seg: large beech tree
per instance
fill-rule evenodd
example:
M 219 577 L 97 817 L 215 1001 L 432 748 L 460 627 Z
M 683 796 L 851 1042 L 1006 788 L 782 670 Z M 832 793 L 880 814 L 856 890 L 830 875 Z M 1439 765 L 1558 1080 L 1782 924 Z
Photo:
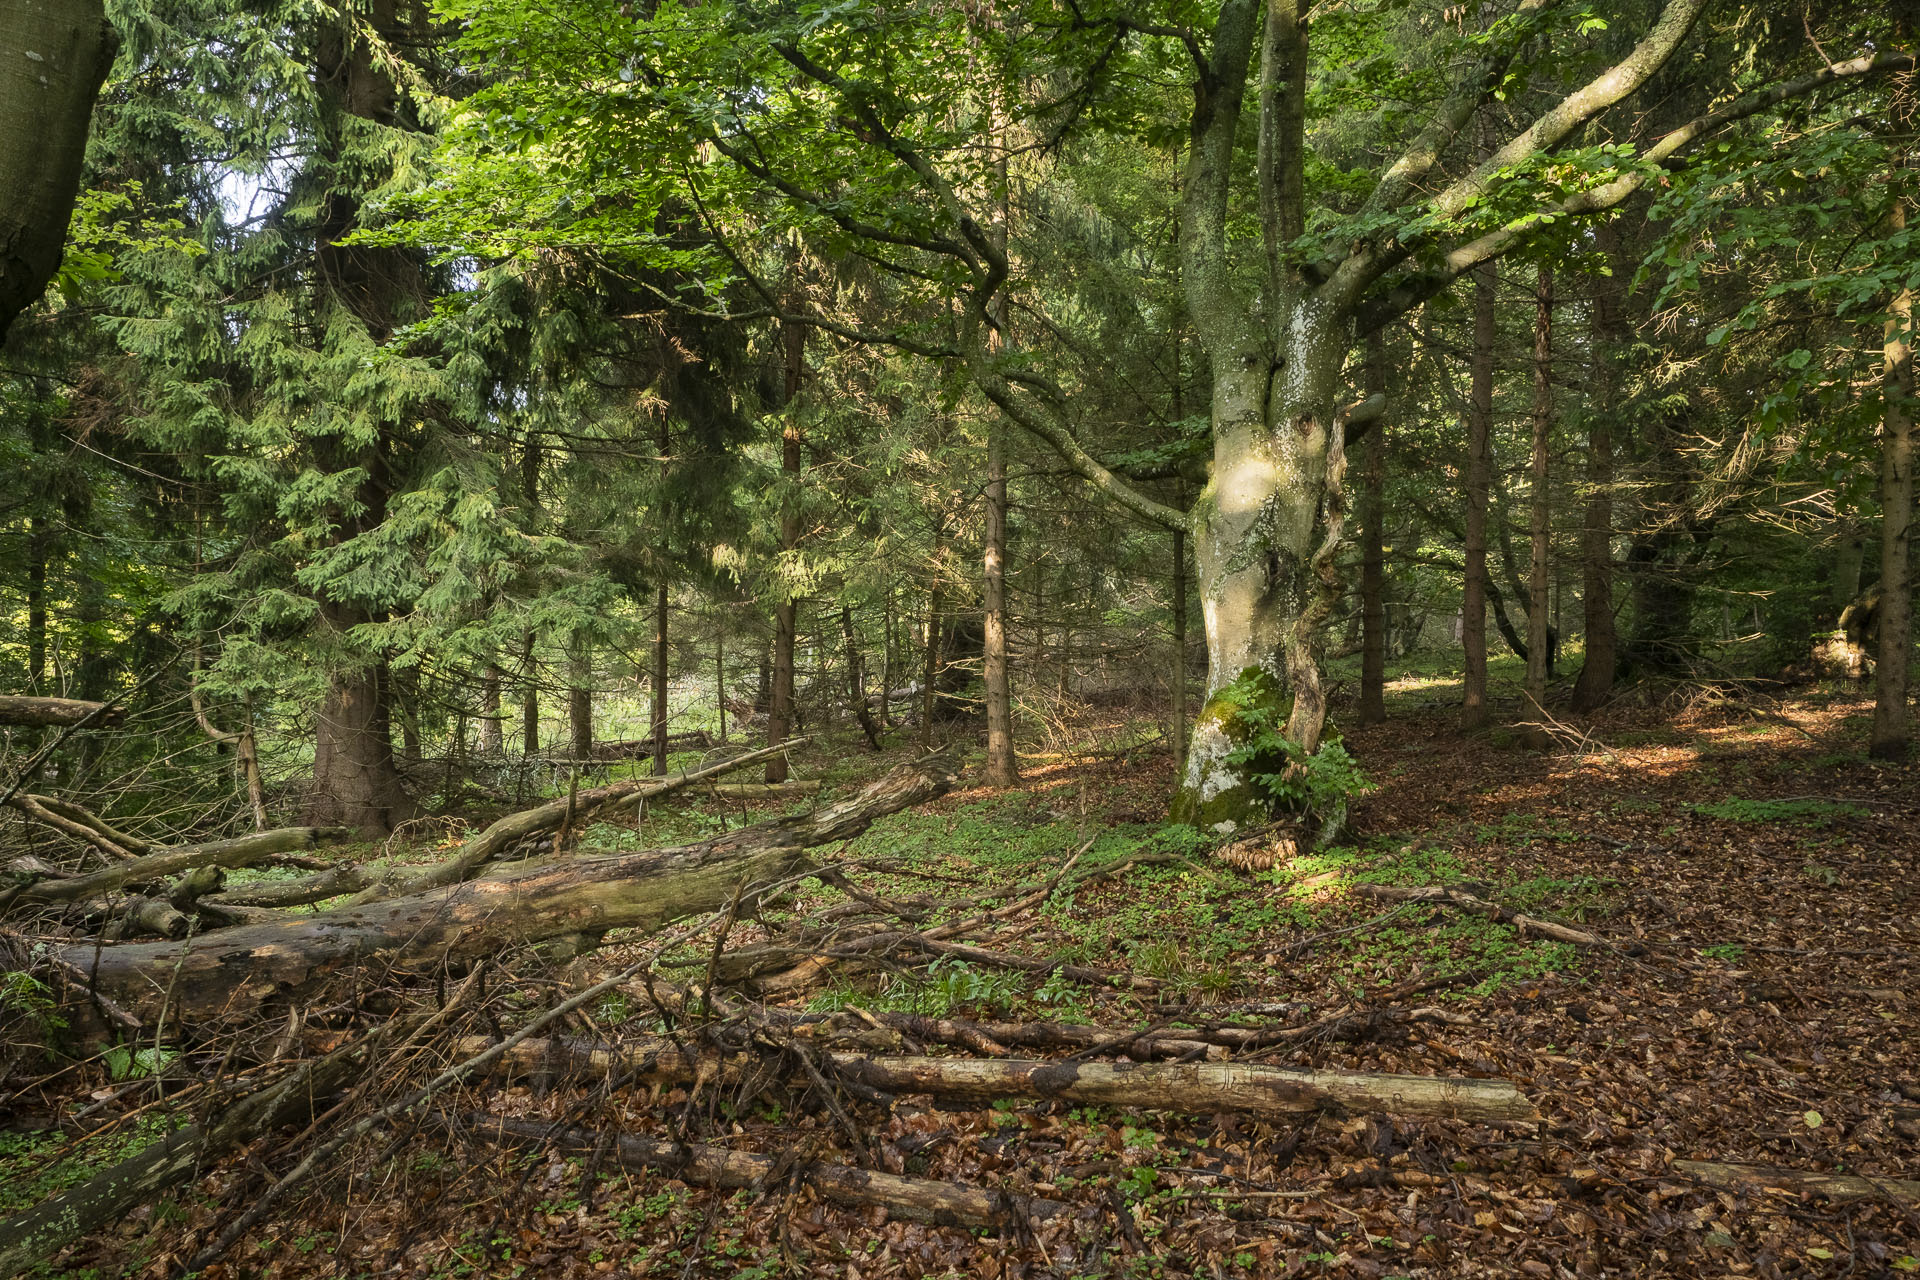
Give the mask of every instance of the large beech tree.
M 986 15 L 958 7 L 893 4 L 663 5 L 646 11 L 589 0 L 527 10 L 459 0 L 470 54 L 491 59 L 503 82 L 477 97 L 455 139 L 463 163 L 422 223 L 443 241 L 518 251 L 610 235 L 643 249 L 661 199 L 684 199 L 702 212 L 723 248 L 710 267 L 716 282 L 757 297 L 760 314 L 951 362 L 993 403 L 1132 515 L 1188 536 L 1195 550 L 1209 652 L 1208 696 L 1193 730 L 1176 816 L 1208 827 L 1245 821 L 1265 809 L 1243 753 L 1249 710 L 1285 717 L 1286 737 L 1308 754 L 1320 748 L 1328 708 L 1318 644 L 1342 585 L 1333 561 L 1345 530 L 1344 436 L 1385 407 L 1356 393 L 1347 365 L 1359 339 L 1513 248 L 1622 203 L 1686 148 L 1731 122 L 1823 85 L 1910 61 L 1899 54 L 1866 55 L 1739 95 L 1641 149 L 1585 145 L 1584 127 L 1628 98 L 1697 36 L 1709 0 L 1672 0 L 1638 19 L 1545 0 L 1481 7 L 1469 18 L 1439 5 L 1347 7 L 1316 17 L 1298 3 L 1224 0 L 1216 6 L 1023 2 Z M 1046 346 L 1046 323 L 1001 325 L 995 306 L 1010 288 L 1021 306 L 1042 309 L 1018 284 L 1023 255 L 994 232 L 1005 183 L 1094 136 L 1178 148 L 1183 158 L 1177 256 L 1186 315 L 1210 369 L 1211 479 L 1187 510 L 1156 498 L 1101 461 L 1102 423 L 1083 420 L 1074 377 Z M 898 323 L 868 332 L 792 306 L 768 283 L 780 235 L 802 229 L 901 282 Z M 1418 112 L 1384 110 L 1369 118 L 1372 137 L 1319 147 L 1309 129 L 1316 89 L 1360 58 L 1422 101 Z M 1010 129 L 992 105 L 1013 103 Z M 1008 137 L 1035 140 L 1010 156 Z

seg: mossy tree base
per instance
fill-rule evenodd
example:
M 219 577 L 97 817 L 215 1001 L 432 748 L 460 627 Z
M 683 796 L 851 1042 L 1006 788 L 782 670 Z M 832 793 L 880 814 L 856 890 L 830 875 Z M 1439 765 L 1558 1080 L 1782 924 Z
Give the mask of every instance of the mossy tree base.
M 1195 722 L 1188 751 L 1186 775 L 1172 802 L 1170 820 L 1223 836 L 1241 828 L 1271 820 L 1275 813 L 1270 798 L 1252 780 L 1253 776 L 1285 767 L 1285 757 L 1278 752 L 1235 759 L 1262 726 L 1284 716 L 1281 682 L 1261 668 L 1248 668 L 1230 683 L 1211 691 Z

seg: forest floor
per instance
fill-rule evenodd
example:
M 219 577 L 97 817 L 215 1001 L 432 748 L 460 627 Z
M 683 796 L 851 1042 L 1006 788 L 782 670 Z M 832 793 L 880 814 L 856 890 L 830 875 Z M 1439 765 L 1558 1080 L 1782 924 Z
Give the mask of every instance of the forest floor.
M 1202 1019 L 1304 1027 L 1341 1011 L 1436 1010 L 1432 1021 L 1361 1020 L 1244 1057 L 1271 1065 L 1511 1079 L 1546 1117 L 1540 1126 L 1323 1114 L 1290 1122 L 1024 1101 L 989 1105 L 838 1101 L 859 1139 L 804 1090 L 607 1092 L 541 1080 L 472 1089 L 467 1109 L 711 1143 L 1067 1201 L 1077 1213 L 996 1233 L 888 1220 L 884 1210 L 842 1209 L 790 1188 L 734 1193 L 411 1129 L 352 1148 L 327 1186 L 273 1216 L 209 1275 L 913 1277 L 1878 1276 L 1920 1272 L 1920 1204 L 1881 1196 L 1841 1203 L 1772 1190 L 1707 1188 L 1672 1162 L 1695 1159 L 1920 1179 L 1920 778 L 1863 757 L 1869 703 L 1856 687 L 1810 686 L 1786 693 L 1682 690 L 1668 704 L 1614 707 L 1573 750 L 1520 750 L 1506 731 L 1463 737 L 1444 679 L 1400 683 L 1388 724 L 1346 734 L 1377 788 L 1356 805 L 1354 843 L 1248 875 L 1217 864 L 1193 835 L 1160 826 L 1172 768 L 1163 746 L 1116 756 L 1028 761 L 1019 787 L 965 790 L 883 822 L 844 852 L 853 884 L 874 895 L 934 894 L 933 921 L 1005 902 L 1080 851 L 1083 869 L 1156 858 L 1062 893 L 967 940 L 998 950 L 1139 974 L 1151 989 L 1121 990 L 963 961 L 830 972 L 800 1003 L 980 1019 L 1177 1028 Z M 244 1160 L 214 1171 L 188 1197 L 74 1253 L 74 1275 L 158 1274 L 257 1181 Z M 1599 934 L 1601 946 L 1571 946 L 1434 904 L 1381 903 L 1363 886 L 1447 884 Z M 623 838 L 654 845 L 742 819 L 742 809 L 662 807 Z M 831 781 L 872 774 L 890 759 L 814 748 Z M 613 1037 L 646 1021 L 618 998 L 595 1011 L 593 1030 Z M 787 910 L 802 917 L 845 898 L 813 884 Z M 708 943 L 695 943 L 684 962 L 704 968 Z M 1116 712 L 1104 741 L 1130 732 Z

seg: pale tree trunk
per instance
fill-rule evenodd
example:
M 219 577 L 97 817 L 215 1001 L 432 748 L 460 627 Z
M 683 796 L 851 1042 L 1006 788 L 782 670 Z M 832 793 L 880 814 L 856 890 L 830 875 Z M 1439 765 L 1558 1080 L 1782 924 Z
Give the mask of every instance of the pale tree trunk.
M 1495 336 L 1495 273 L 1491 264 L 1475 269 L 1467 443 L 1468 447 L 1464 552 L 1465 566 L 1462 614 L 1464 685 L 1461 728 L 1474 731 L 1488 725 L 1486 627 L 1488 498 L 1491 479 L 1491 435 L 1493 406 L 1493 348 Z
M 1213 830 L 1259 819 L 1266 806 L 1240 767 L 1227 760 L 1248 738 L 1242 712 L 1254 705 L 1277 711 L 1287 691 L 1293 695 L 1286 736 L 1308 754 L 1318 749 L 1327 705 L 1319 670 L 1320 630 L 1339 591 L 1331 563 L 1341 527 L 1338 498 L 1345 451 L 1335 415 L 1336 384 L 1347 341 L 1339 326 L 1310 299 L 1296 303 L 1289 330 L 1297 341 L 1278 369 L 1254 346 L 1213 360 L 1214 469 L 1194 511 L 1195 552 L 1210 661 L 1205 701 L 1192 730 L 1184 784 L 1175 802 L 1174 819 Z
M 1876 702 L 1868 754 L 1877 759 L 1904 760 L 1909 748 L 1909 674 L 1912 616 L 1910 541 L 1915 504 L 1913 396 L 1915 391 L 1911 339 L 1913 294 L 1903 289 L 1894 301 L 1885 327 L 1881 477 L 1882 518 L 1879 638 L 1875 676 Z M 1897 205 L 1892 219 L 1895 231 L 1905 227 L 1904 209 Z
M 1358 713 L 1361 724 L 1375 724 L 1385 722 L 1384 679 L 1387 622 L 1384 601 L 1384 521 L 1385 421 L 1376 422 L 1366 444 L 1360 512 L 1362 531 L 1362 669 Z M 1366 383 L 1369 394 L 1385 394 L 1386 359 L 1383 340 L 1377 331 L 1367 339 Z
M 1530 556 L 1526 693 L 1530 704 L 1525 715 L 1535 726 L 1526 734 L 1531 745 L 1544 749 L 1551 741 L 1543 726 L 1549 673 L 1550 587 L 1551 552 L 1549 444 L 1553 410 L 1551 371 L 1552 274 L 1544 265 L 1538 269 L 1533 357 L 1532 439 L 1529 506 Z
M 4 338 L 15 317 L 38 300 L 58 270 L 79 185 L 94 102 L 113 61 L 117 40 L 100 0 L 15 0 L 0 7 L 0 190 L 7 194 L 0 202 L 0 340 Z
M 1614 367 L 1622 340 L 1622 283 L 1626 266 L 1620 259 L 1618 232 L 1607 223 L 1595 229 L 1597 241 L 1613 265 L 1613 274 L 1595 277 L 1592 317 L 1592 353 L 1588 431 L 1587 494 L 1582 535 L 1582 596 L 1584 643 L 1583 663 L 1571 698 L 1574 710 L 1589 713 L 1602 705 L 1611 693 L 1618 661 L 1613 604 L 1612 522 L 1613 444 L 1611 428 L 1616 407 L 1618 382 Z

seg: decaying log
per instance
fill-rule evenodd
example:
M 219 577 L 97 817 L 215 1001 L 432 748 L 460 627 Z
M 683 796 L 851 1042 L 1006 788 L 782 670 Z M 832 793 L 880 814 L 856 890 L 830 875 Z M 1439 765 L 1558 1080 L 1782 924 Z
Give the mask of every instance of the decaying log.
M 185 938 L 192 929 L 192 921 L 184 914 L 165 901 L 136 895 L 125 900 L 112 931 L 122 936 L 128 933 L 141 932 L 175 940 Z
M 355 894 L 354 905 L 395 897 L 414 895 L 467 880 L 481 865 L 502 855 L 529 838 L 567 825 L 577 827 L 599 810 L 662 796 L 785 753 L 804 740 L 793 740 L 695 770 L 671 776 L 632 779 L 570 794 L 562 799 L 503 817 L 464 844 L 456 856 L 421 872 L 410 868 L 394 868 L 378 876 Z
M 854 798 L 803 815 L 750 826 L 686 847 L 558 862 L 421 893 L 212 933 L 185 943 L 69 947 L 60 957 L 78 972 L 92 974 L 97 991 L 136 1012 L 156 1007 L 170 989 L 173 1008 L 189 1019 L 242 1010 L 257 1013 L 261 1003 L 301 999 L 349 971 L 376 980 L 385 974 L 426 972 L 543 939 L 623 928 L 650 929 L 687 914 L 726 905 L 740 888 L 776 880 L 799 868 L 809 847 L 857 836 L 878 818 L 943 794 L 955 781 L 949 761 L 937 754 L 897 768 Z
M 401 1019 L 325 1057 L 305 1062 L 271 1085 L 254 1090 L 219 1110 L 211 1119 L 178 1130 L 126 1160 L 0 1224 L 0 1280 L 47 1260 L 63 1246 L 119 1220 L 137 1206 L 154 1201 L 204 1168 L 209 1161 L 273 1128 L 310 1119 L 318 1103 L 340 1090 L 365 1069 L 371 1048 L 418 1022 Z
M 97 716 L 92 722 L 101 725 L 115 725 L 125 720 L 125 709 L 98 702 L 64 698 L 15 695 L 0 695 L 0 724 L 28 726 L 72 726 Z
M 1383 900 L 1424 903 L 1455 907 L 1511 925 L 1522 932 L 1577 945 L 1590 946 L 1604 945 L 1599 936 L 1562 923 L 1517 912 L 1458 888 L 1442 885 L 1413 887 L 1361 884 L 1352 886 L 1352 891 L 1358 895 Z
M 821 1161 L 790 1162 L 704 1144 L 683 1144 L 631 1135 L 611 1136 L 574 1128 L 555 1134 L 552 1124 L 472 1113 L 462 1118 L 461 1131 L 503 1145 L 553 1144 L 569 1152 L 602 1152 L 626 1169 L 652 1169 L 696 1186 L 766 1189 L 786 1176 L 814 1189 L 822 1198 L 847 1206 L 881 1206 L 894 1216 L 947 1227 L 1006 1227 L 1024 1220 L 1042 1220 L 1074 1212 L 1071 1205 L 1049 1199 L 978 1190 L 950 1183 L 906 1177 Z
M 1805 1193 L 1841 1202 L 1866 1199 L 1910 1201 L 1920 1201 L 1920 1181 L 1816 1172 L 1773 1166 L 1705 1161 L 1674 1160 L 1673 1169 L 1707 1185 L 1733 1190 L 1760 1191 L 1779 1191 L 1797 1195 Z
M 836 1052 L 821 1056 L 844 1077 L 876 1091 L 989 1101 L 1015 1097 L 1048 1098 L 1204 1115 L 1225 1112 L 1279 1117 L 1334 1110 L 1492 1121 L 1538 1121 L 1540 1112 L 1508 1080 L 1294 1070 L 1234 1063 L 1130 1063 L 882 1056 Z M 735 1080 L 770 1069 L 768 1059 L 751 1053 L 690 1052 L 662 1037 L 645 1036 L 614 1047 L 564 1040 L 523 1042 L 501 1061 L 523 1074 L 552 1071 L 595 1078 L 624 1073 L 642 1081 Z M 464 1057 L 479 1051 L 481 1041 L 455 1046 Z
M 1227 1112 L 1274 1116 L 1338 1109 L 1375 1113 L 1436 1116 L 1481 1121 L 1537 1121 L 1540 1113 L 1512 1082 L 1505 1080 L 1291 1070 L 1234 1063 L 1161 1063 L 1139 1064 L 919 1058 L 862 1058 L 836 1054 L 834 1064 L 856 1081 L 882 1091 L 989 1100 L 1010 1097 L 1058 1098 L 1081 1103 L 1109 1104 L 1201 1114 Z
M 346 828 L 294 827 L 203 844 L 176 847 L 108 867 L 89 874 L 39 882 L 24 887 L 12 901 L 17 905 L 81 901 L 99 897 L 131 884 L 150 884 L 201 867 L 235 868 L 248 866 L 279 854 L 312 849 L 347 838 L 352 833 Z

